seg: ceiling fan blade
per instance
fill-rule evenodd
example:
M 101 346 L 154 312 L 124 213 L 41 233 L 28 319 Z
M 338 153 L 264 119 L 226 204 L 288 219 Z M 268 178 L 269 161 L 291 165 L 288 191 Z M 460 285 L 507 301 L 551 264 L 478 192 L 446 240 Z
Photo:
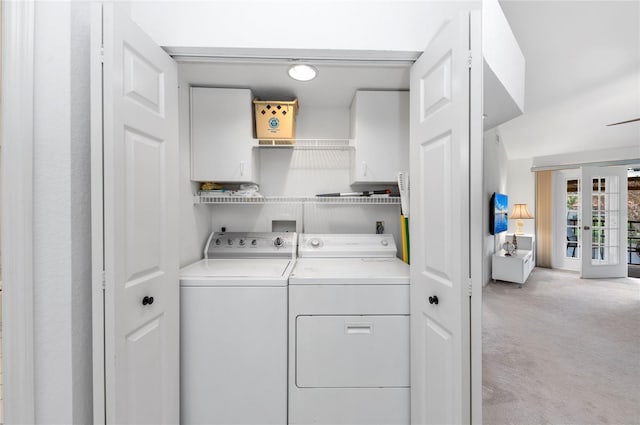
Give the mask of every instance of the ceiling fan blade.
M 605 126 L 612 126 L 627 123 L 638 121 L 640 121 L 640 118 L 637 118 L 629 120 L 608 124 Z

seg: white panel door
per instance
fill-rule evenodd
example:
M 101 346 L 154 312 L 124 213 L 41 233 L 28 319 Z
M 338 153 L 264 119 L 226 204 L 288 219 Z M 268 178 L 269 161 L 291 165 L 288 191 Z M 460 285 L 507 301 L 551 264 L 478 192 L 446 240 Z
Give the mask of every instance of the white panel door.
M 626 277 L 628 272 L 626 262 L 627 240 L 627 167 L 623 166 L 615 167 L 581 167 L 582 195 L 582 251 L 581 278 L 605 278 Z
M 480 140 L 481 125 L 472 125 L 471 109 L 478 103 L 471 100 L 472 94 L 481 100 L 481 65 L 470 68 L 470 50 L 475 58 L 481 58 L 479 43 L 470 44 L 470 38 L 479 37 L 479 15 L 465 13 L 448 23 L 437 35 L 411 69 L 410 85 L 411 223 L 411 423 L 416 424 L 462 424 L 471 422 L 470 314 L 471 246 L 470 140 Z M 474 170 L 482 168 L 474 166 L 473 179 L 482 181 Z M 474 110 L 479 120 L 482 110 Z
M 111 3 L 95 7 L 92 35 L 92 166 L 94 294 L 94 418 L 96 423 L 139 424 L 158 424 L 179 423 L 179 303 L 177 235 L 178 175 L 177 68 L 175 62 L 131 21 L 128 8 L 123 3 Z M 104 54 L 99 54 L 101 37 Z

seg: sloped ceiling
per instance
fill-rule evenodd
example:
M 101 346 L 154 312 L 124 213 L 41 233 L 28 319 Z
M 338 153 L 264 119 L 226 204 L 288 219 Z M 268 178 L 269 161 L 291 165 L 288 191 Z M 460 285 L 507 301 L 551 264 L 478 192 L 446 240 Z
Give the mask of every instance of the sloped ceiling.
M 607 128 L 606 124 L 640 117 L 640 1 L 502 1 L 501 5 L 526 59 L 525 102 L 525 114 L 502 125 L 498 129 L 509 159 L 519 159 L 558 154 L 612 148 L 637 146 L 640 158 L 640 121 Z

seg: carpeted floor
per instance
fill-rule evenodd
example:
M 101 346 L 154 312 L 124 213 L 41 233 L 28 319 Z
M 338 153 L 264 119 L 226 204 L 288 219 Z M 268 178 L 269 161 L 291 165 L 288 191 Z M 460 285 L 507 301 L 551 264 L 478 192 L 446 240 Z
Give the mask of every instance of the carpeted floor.
M 524 286 L 520 290 L 517 284 L 498 282 L 488 284 L 483 293 L 483 424 L 640 424 L 640 279 L 582 280 L 575 273 L 536 268 Z

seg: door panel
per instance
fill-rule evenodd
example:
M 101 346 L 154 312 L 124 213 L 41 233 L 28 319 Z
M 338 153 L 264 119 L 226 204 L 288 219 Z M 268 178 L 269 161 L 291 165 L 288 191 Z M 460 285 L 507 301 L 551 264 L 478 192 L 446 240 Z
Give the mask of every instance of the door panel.
M 144 56 L 135 51 L 131 46 L 125 44 L 123 49 L 124 51 L 123 69 L 124 93 L 127 98 L 147 108 L 160 115 L 164 115 L 164 74 L 161 69 L 156 68 L 153 64 L 147 61 Z
M 165 142 L 150 135 L 143 134 L 130 128 L 125 128 L 124 142 L 126 147 L 125 153 L 126 223 L 126 253 L 127 275 L 130 280 L 136 280 L 141 277 L 161 270 L 162 261 L 165 256 L 161 242 L 166 239 L 168 229 L 163 226 L 163 194 L 166 190 L 166 184 L 162 172 L 165 168 Z
M 451 52 L 447 52 L 433 68 L 428 71 L 421 79 L 420 89 L 421 91 L 421 112 L 420 116 L 422 120 L 426 119 L 437 110 L 443 107 L 451 101 Z
M 422 218 L 425 233 L 429 235 L 429 243 L 424 244 L 424 274 L 429 274 L 431 279 L 439 284 L 451 287 L 452 273 L 451 267 L 452 259 L 449 254 L 451 244 L 450 235 L 451 222 L 450 218 L 451 196 L 451 181 L 447 164 L 451 164 L 451 132 L 433 139 L 420 145 L 421 168 L 428 171 L 422 173 L 422 187 L 429 188 L 429 195 L 428 202 L 439 207 L 435 208 L 422 208 Z M 436 176 L 442 176 L 438 184 L 433 184 L 432 180 Z
M 627 170 L 625 166 L 616 167 L 582 167 L 581 171 L 582 187 L 582 249 L 581 277 L 586 278 L 605 278 L 626 277 L 628 272 L 625 255 L 627 246 Z
M 127 353 L 126 357 L 128 373 L 127 382 L 130 393 L 127 403 L 127 416 L 134 424 L 156 424 L 163 423 L 162 410 L 157 409 L 157 401 L 163 398 L 163 388 L 162 375 L 157 373 L 164 363 L 162 347 L 162 333 L 163 325 L 161 316 L 153 319 L 126 337 Z
M 453 382 L 454 365 L 452 361 L 454 357 L 454 350 L 453 335 L 426 315 L 422 317 L 425 322 L 425 344 L 427 348 L 426 352 L 425 363 L 440 366 L 436 367 L 427 368 L 426 382 Z M 453 414 L 455 407 L 453 404 L 454 392 L 453 386 L 437 386 L 433 385 L 428 387 L 426 395 L 426 403 L 424 403 L 424 413 L 425 417 L 433 416 L 439 418 L 437 423 L 448 424 L 455 424 Z
M 411 229 L 412 239 L 411 262 L 411 422 L 415 424 L 454 424 L 469 423 L 471 415 L 470 324 L 470 309 L 469 286 L 471 281 L 470 230 L 470 142 L 475 125 L 471 125 L 472 94 L 481 100 L 481 84 L 471 85 L 471 81 L 481 81 L 481 66 L 470 68 L 470 52 L 474 48 L 473 57 L 481 57 L 479 42 L 470 46 L 470 37 L 480 37 L 479 14 L 463 13 L 443 28 L 412 67 L 410 80 L 411 108 Z
M 116 423 L 120 424 L 147 423 L 159 424 L 179 422 L 179 310 L 177 236 L 178 172 L 177 69 L 174 61 L 130 20 L 127 4 L 109 3 L 94 8 L 93 50 L 102 49 L 103 55 L 92 54 L 92 191 L 102 195 L 93 197 L 93 213 L 102 217 L 93 221 L 93 236 L 103 244 L 94 248 L 93 262 L 103 268 L 94 268 L 94 283 L 94 331 L 94 344 L 94 423 Z

